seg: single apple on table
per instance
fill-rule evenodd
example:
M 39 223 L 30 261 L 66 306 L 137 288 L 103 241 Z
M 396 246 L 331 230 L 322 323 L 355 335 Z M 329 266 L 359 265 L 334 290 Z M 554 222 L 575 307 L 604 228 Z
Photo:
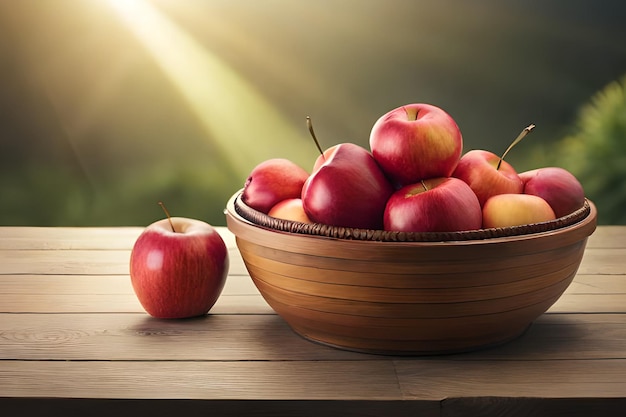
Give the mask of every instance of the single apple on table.
M 272 207 L 268 213 L 269 216 L 286 220 L 295 221 L 305 223 L 311 223 L 311 221 L 304 210 L 303 204 L 301 198 L 293 198 L 282 200 Z
M 570 172 L 563 168 L 557 167 L 545 167 L 519 173 L 519 175 L 524 184 L 524 193 L 538 196 L 547 201 L 554 211 L 557 218 L 564 216 L 573 212 L 580 208 L 584 205 L 585 195 L 583 187 L 576 177 Z
M 528 194 L 499 194 L 488 199 L 484 205 L 482 210 L 483 214 L 483 228 L 490 228 L 507 227 L 544 222 L 554 220 L 556 217 L 554 212 L 548 203 L 540 197 Z
M 203 315 L 209 311 L 220 296 L 226 281 L 229 265 L 228 251 L 222 238 L 212 226 L 200 220 L 178 217 L 168 217 L 148 225 L 136 241 L 132 249 L 130 261 L 130 277 L 135 294 L 147 313 L 158 318 L 185 318 Z
M 462 153 L 463 141 L 461 133 L 454 119 L 441 108 L 429 104 L 415 103 L 399 107 L 381 116 L 374 124 L 370 134 L 370 147 L 374 157 L 386 174 L 397 187 L 416 183 L 423 179 L 450 176 L 454 170 Z
M 350 143 L 341 143 L 333 148 L 325 157 L 323 164 L 312 173 L 305 183 L 302 190 L 302 199 L 305 212 L 311 221 L 327 225 L 371 229 L 382 229 L 384 211 L 387 200 L 393 191 L 393 187 L 380 168 L 369 151 L 358 145 Z
M 480 229 L 482 224 L 482 213 L 478 198 L 467 184 L 459 179 L 451 177 L 441 177 L 424 180 L 415 184 L 405 186 L 394 193 L 390 198 L 386 206 L 384 217 L 384 229 L 392 231 L 419 232 L 450 232 Z
M 290 198 L 300 198 L 303 184 L 309 176 L 308 172 L 294 162 L 284 158 L 274 158 L 262 162 L 254 167 L 246 181 L 244 187 L 242 194 L 242 201 L 248 206 L 266 214 L 277 202 Z

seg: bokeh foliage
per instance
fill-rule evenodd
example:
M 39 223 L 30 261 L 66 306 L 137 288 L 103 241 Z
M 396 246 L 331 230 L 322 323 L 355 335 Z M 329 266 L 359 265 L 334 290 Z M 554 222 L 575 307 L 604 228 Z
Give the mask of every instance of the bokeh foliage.
M 598 222 L 602 224 L 626 224 L 626 73 L 621 79 L 613 81 L 590 98 L 588 102 L 580 108 L 577 119 L 568 134 L 562 139 L 552 144 L 536 147 L 531 154 L 534 164 L 560 166 L 569 170 L 581 181 L 587 195 L 598 207 Z
M 317 154 L 304 125 L 305 116 L 312 116 L 323 148 L 345 141 L 367 146 L 370 128 L 381 114 L 400 105 L 418 101 L 439 105 L 454 117 L 463 133 L 464 150 L 482 148 L 500 154 L 523 127 L 535 122 L 537 129 L 506 158 L 519 170 L 533 169 L 544 163 L 567 167 L 580 177 L 591 198 L 598 202 L 602 222 L 624 223 L 619 209 L 624 193 L 619 169 L 623 164 L 623 137 L 616 133 L 605 158 L 600 151 L 576 150 L 580 139 L 559 140 L 587 135 L 579 125 L 567 131 L 581 103 L 626 70 L 626 27 L 623 23 L 626 4 L 620 0 L 607 0 L 590 6 L 586 1 L 496 0 L 384 1 L 376 0 L 263 1 L 225 0 L 200 1 L 150 0 L 131 2 L 56 0 L 0 1 L 0 225 L 73 226 L 96 225 L 145 225 L 164 216 L 156 202 L 163 201 L 173 215 L 199 218 L 217 225 L 225 224 L 223 210 L 228 198 L 244 184 L 246 171 L 267 157 L 286 157 L 310 169 Z M 157 55 L 145 39 L 135 35 L 145 12 L 124 20 L 112 4 L 147 3 L 169 22 L 154 33 L 164 35 L 163 29 L 175 27 L 196 45 L 198 54 L 179 54 L 181 42 L 172 48 L 169 36 Z M 164 58 L 184 58 L 183 69 L 196 68 L 197 77 L 175 77 L 161 65 Z M 234 79 L 245 80 L 246 94 L 224 94 L 224 81 Z M 228 72 L 204 71 L 206 58 L 217 59 Z M 189 92 L 204 92 L 201 102 L 189 99 Z M 262 97 L 264 106 L 244 98 Z M 208 80 L 223 88 L 211 91 Z M 289 126 L 289 136 L 275 134 Z M 184 81 L 191 89 L 180 89 Z M 584 147 L 593 145 L 585 138 Z M 259 116 L 277 114 L 280 118 Z

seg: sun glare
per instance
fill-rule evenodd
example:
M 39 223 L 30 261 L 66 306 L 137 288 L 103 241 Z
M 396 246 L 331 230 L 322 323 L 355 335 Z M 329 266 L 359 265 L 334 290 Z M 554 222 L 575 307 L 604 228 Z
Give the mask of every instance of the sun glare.
M 285 155 L 297 154 L 298 138 L 302 133 L 287 121 L 255 88 L 215 55 L 196 40 L 147 0 L 108 0 L 133 33 L 150 52 L 155 61 L 176 87 L 189 105 L 190 109 L 201 122 L 212 140 L 219 146 L 223 156 L 227 158 L 237 174 L 244 178 L 249 172 L 252 166 L 264 159 L 277 156 L 277 148 Z M 262 140 L 268 140 L 268 147 L 258 146 Z

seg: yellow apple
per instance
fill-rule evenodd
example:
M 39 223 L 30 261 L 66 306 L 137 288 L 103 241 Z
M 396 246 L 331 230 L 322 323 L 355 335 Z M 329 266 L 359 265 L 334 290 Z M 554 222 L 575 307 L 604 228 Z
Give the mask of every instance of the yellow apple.
M 506 227 L 537 223 L 553 220 L 556 218 L 554 211 L 546 201 L 542 198 L 534 195 L 524 194 L 499 194 L 488 199 L 485 203 L 482 210 L 483 216 L 483 228 Z
M 282 200 L 272 207 L 268 213 L 269 216 L 286 220 L 295 221 L 305 223 L 312 223 L 304 210 L 301 198 L 293 198 Z

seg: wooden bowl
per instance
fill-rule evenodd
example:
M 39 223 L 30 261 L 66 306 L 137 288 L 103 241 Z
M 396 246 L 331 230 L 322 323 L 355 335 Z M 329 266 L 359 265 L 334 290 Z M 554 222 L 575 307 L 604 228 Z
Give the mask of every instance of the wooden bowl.
M 583 256 L 587 239 L 595 230 L 597 215 L 595 206 L 589 201 L 577 212 L 556 221 L 522 227 L 439 234 L 400 234 L 312 225 L 275 219 L 242 204 L 239 191 L 229 200 L 225 212 L 229 230 L 235 234 L 238 247 L 251 277 L 265 300 L 295 331 L 306 339 L 344 349 L 372 353 L 403 355 L 437 354 L 467 351 L 503 343 L 517 337 L 559 298 L 574 278 Z

